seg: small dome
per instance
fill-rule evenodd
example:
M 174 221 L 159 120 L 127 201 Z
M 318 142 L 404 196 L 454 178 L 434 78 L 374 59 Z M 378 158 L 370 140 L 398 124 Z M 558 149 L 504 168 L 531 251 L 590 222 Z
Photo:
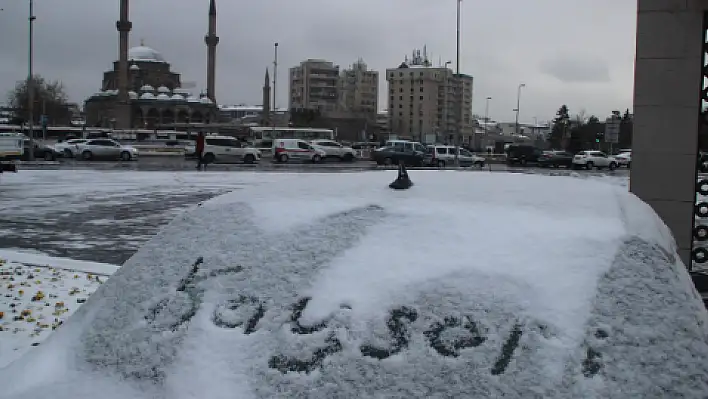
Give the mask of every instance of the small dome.
M 204 104 L 212 104 L 212 101 L 207 97 L 202 97 L 200 100 L 201 103 Z
M 138 70 L 141 69 L 137 66 L 139 65 L 133 64 L 130 66 L 130 70 Z
M 172 94 L 171 100 L 179 101 L 183 101 L 185 99 L 182 95 L 178 94 L 174 94 L 173 96 Z
M 138 94 L 134 91 L 129 91 L 129 98 L 132 99 L 136 99 L 138 98 Z
M 140 99 L 147 100 L 151 100 L 155 99 L 155 97 L 152 93 L 146 92 L 140 96 Z
M 170 89 L 163 85 L 156 90 L 160 93 L 170 93 Z
M 197 103 L 201 101 L 197 98 L 193 96 L 189 96 L 187 99 L 187 101 L 193 103 Z
M 156 97 L 158 101 L 159 100 L 170 100 L 170 96 L 166 95 L 168 94 L 161 93 Z
M 141 45 L 140 46 L 133 47 L 128 50 L 128 60 L 131 61 L 154 62 L 166 62 L 161 54 L 155 50 L 149 47 Z
M 152 86 L 148 85 L 145 85 L 140 88 L 140 91 L 145 92 L 150 92 L 154 91 L 154 88 Z

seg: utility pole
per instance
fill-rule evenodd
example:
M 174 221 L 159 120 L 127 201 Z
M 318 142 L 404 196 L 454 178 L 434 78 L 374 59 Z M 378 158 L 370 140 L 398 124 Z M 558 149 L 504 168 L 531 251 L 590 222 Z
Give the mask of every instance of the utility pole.
M 519 117 L 520 105 L 520 101 L 521 89 L 526 86 L 524 85 L 526 84 L 522 83 L 518 85 L 517 96 L 517 105 L 515 110 L 516 114 L 515 125 L 515 132 L 518 137 L 519 134 Z
M 461 84 L 460 67 L 460 37 L 461 5 L 462 0 L 457 0 L 457 24 L 456 47 L 456 87 L 457 93 L 458 109 L 456 121 L 457 123 L 455 137 L 455 145 L 456 149 L 455 156 L 455 166 L 459 168 L 460 133 L 462 118 L 462 102 L 463 96 L 462 91 L 463 85 Z
M 274 61 L 273 88 L 272 109 L 273 117 L 271 120 L 272 131 L 271 133 L 272 139 L 275 139 L 275 119 L 277 115 L 276 103 L 277 93 L 277 79 L 278 73 L 277 69 L 278 65 L 278 45 L 277 41 L 274 45 Z
M 488 134 L 489 110 L 489 104 L 491 99 L 492 101 L 492 97 L 486 97 L 485 115 L 484 119 L 485 125 L 484 130 L 486 136 Z
M 34 93 L 35 89 L 33 73 L 33 25 L 35 18 L 33 11 L 33 0 L 29 0 L 29 38 L 28 61 L 28 76 L 26 85 L 28 96 L 28 132 L 30 148 L 28 156 L 30 161 L 34 161 L 34 134 L 33 129 L 34 107 Z

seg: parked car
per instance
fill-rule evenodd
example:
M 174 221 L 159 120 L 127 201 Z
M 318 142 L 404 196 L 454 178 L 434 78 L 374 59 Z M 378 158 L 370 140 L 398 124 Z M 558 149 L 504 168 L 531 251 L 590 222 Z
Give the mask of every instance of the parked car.
M 573 165 L 573 156 L 571 153 L 564 151 L 545 151 L 538 159 L 538 163 L 540 167 L 552 167 L 557 168 L 563 166 L 570 169 Z
M 507 163 L 510 165 L 518 164 L 525 165 L 529 163 L 533 163 L 537 164 L 542 153 L 541 150 L 531 145 L 519 144 L 512 144 L 507 147 L 505 151 L 507 158 Z
M 342 161 L 351 162 L 356 158 L 356 151 L 351 147 L 345 146 L 335 141 L 331 140 L 314 140 L 310 142 L 315 148 L 322 149 L 325 153 L 325 158 L 336 158 Z
M 434 145 L 428 147 L 424 160 L 424 165 L 443 167 L 447 165 L 454 165 L 455 159 L 456 147 L 445 145 Z M 469 151 L 464 149 L 460 149 L 458 159 L 460 166 L 464 167 L 475 166 L 482 167 L 485 165 L 486 159 L 478 156 Z
M 591 150 L 587 151 L 581 151 L 576 154 L 573 159 L 573 167 L 589 169 L 595 168 L 600 169 L 606 168 L 613 170 L 617 168 L 618 164 L 614 157 L 609 156 L 602 151 Z
M 37 141 L 35 140 L 31 145 L 29 138 L 25 138 L 23 142 L 24 149 L 22 157 L 22 160 L 30 160 L 30 153 L 32 153 L 35 160 L 39 159 L 47 161 L 54 161 L 59 156 L 53 147 Z
M 314 163 L 318 163 L 322 161 L 326 155 L 325 151 L 312 145 L 306 141 L 299 139 L 277 139 L 273 141 L 273 157 L 277 162 L 286 163 L 291 159 L 305 161 L 309 161 Z
M 67 158 L 72 158 L 76 156 L 78 152 L 80 145 L 85 143 L 89 140 L 85 139 L 70 139 L 65 141 L 59 142 L 54 145 L 54 149 L 57 155 Z
M 114 140 L 108 139 L 101 138 L 97 139 L 90 139 L 84 143 L 80 144 L 77 152 L 83 160 L 106 159 L 119 159 L 123 161 L 137 160 L 139 153 L 137 149 L 131 146 L 123 145 Z
M 631 166 L 631 159 L 632 155 L 631 150 L 630 151 L 622 152 L 615 156 L 614 157 L 617 162 L 618 166 L 625 166 L 628 168 L 632 167 Z
M 389 147 L 384 147 L 374 151 L 372 157 L 375 162 L 379 165 L 391 165 L 398 164 L 401 162 L 408 166 L 422 166 L 424 163 L 424 158 L 426 149 L 419 143 L 420 147 L 412 145 L 410 146 L 397 143 L 396 145 Z
M 240 163 L 253 164 L 259 162 L 261 158 L 261 154 L 259 150 L 254 148 L 248 147 L 243 143 L 237 139 L 227 136 L 220 136 L 210 135 L 205 137 L 203 157 L 203 161 L 208 164 L 211 163 Z

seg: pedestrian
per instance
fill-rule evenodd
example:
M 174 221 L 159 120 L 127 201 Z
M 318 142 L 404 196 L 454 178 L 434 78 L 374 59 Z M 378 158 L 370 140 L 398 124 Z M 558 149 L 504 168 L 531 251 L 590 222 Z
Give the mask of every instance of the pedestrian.
M 203 162 L 203 155 L 205 143 L 205 136 L 203 131 L 200 131 L 197 136 L 195 150 L 198 161 L 196 169 L 201 170 L 202 165 L 204 165 L 206 170 L 206 166 Z

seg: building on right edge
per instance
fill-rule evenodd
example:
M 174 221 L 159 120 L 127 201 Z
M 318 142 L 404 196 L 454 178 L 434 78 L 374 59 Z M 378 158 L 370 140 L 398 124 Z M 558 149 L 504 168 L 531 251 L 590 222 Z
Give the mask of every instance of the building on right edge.
M 428 59 L 425 50 L 421 56 L 420 50 L 415 50 L 410 60 L 407 56 L 403 63 L 396 68 L 387 69 L 389 128 L 392 134 L 429 143 L 438 142 L 454 144 L 455 136 L 459 131 L 461 145 L 473 143 L 474 132 L 472 111 L 473 77 L 465 74 L 455 74 L 447 65 L 434 67 Z

